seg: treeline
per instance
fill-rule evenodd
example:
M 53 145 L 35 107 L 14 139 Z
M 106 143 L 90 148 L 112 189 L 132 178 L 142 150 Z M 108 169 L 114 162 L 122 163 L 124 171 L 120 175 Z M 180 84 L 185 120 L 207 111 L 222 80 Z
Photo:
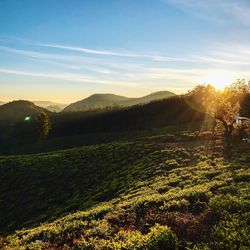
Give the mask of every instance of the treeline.
M 93 112 L 88 114 L 80 113 L 60 114 L 50 117 L 53 125 L 50 135 L 52 137 L 92 133 L 109 132 L 115 132 L 131 130 L 149 129 L 171 125 L 175 125 L 197 121 L 204 119 L 204 113 L 200 110 L 195 110 L 190 104 L 192 97 L 188 96 L 176 96 L 167 99 L 156 101 L 143 105 L 137 105 L 132 107 L 119 109 L 109 110 L 105 112 Z
M 203 102 L 207 94 L 205 86 L 197 86 L 195 89 L 184 95 L 176 96 L 161 100 L 155 101 L 142 105 L 137 105 L 130 107 L 117 107 L 113 109 L 104 109 L 82 112 L 60 113 L 51 117 L 52 125 L 52 129 L 50 133 L 50 137 L 55 137 L 72 135 L 93 133 L 112 132 L 116 132 L 136 130 L 145 130 L 173 125 L 178 126 L 195 122 L 202 122 L 207 115 L 205 113 L 206 108 Z M 243 116 L 250 117 L 250 94 L 245 83 L 246 82 L 238 82 L 231 86 L 236 93 L 235 98 L 239 99 L 240 107 L 240 115 Z

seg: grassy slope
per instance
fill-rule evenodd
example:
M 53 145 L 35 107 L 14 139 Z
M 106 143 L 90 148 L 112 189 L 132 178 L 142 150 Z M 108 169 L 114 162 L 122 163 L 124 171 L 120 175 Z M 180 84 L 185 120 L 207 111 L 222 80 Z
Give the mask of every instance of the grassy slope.
M 235 158 L 230 162 L 224 162 L 220 156 L 219 152 L 212 154 L 202 147 L 187 147 L 186 149 L 174 144 L 169 147 L 161 143 L 152 144 L 124 142 L 79 148 L 38 155 L 4 157 L 0 157 L 0 191 L 1 231 L 5 233 L 24 226 L 31 227 L 42 221 L 52 220 L 57 217 L 61 218 L 30 229 L 18 231 L 1 242 L 11 248 L 21 249 L 26 246 L 30 249 L 63 249 L 99 249 L 135 249 L 136 247 L 144 249 L 167 249 L 161 247 L 166 245 L 170 249 L 186 247 L 188 241 L 195 249 L 246 249 L 250 246 L 249 231 L 249 212 L 250 208 L 249 193 L 249 181 L 250 177 L 249 166 L 249 146 L 245 146 L 235 153 Z M 83 209 L 87 210 L 70 214 L 63 217 L 68 212 Z

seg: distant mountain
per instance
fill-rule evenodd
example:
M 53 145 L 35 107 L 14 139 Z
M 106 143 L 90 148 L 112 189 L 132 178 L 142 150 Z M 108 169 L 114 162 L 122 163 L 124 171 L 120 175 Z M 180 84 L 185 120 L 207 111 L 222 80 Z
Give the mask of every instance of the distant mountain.
M 90 109 L 104 108 L 108 106 L 120 105 L 123 106 L 131 106 L 133 105 L 147 103 L 156 100 L 168 98 L 174 96 L 175 94 L 171 92 L 167 91 L 159 91 L 140 98 L 131 98 L 123 96 L 121 96 L 113 94 L 95 94 L 88 97 L 80 101 L 71 104 L 62 110 L 64 112 L 81 111 L 92 110 Z
M 113 94 L 94 94 L 82 100 L 71 104 L 64 109 L 63 112 L 80 111 L 84 111 L 92 109 L 103 108 L 109 106 L 115 105 L 119 105 L 125 101 L 128 101 L 134 98 L 130 98 Z
M 138 98 L 133 98 L 127 102 L 125 100 L 124 105 L 128 104 L 126 105 L 128 106 L 140 104 L 144 104 L 152 101 L 164 99 L 174 96 L 175 96 L 175 94 L 171 92 L 167 91 L 158 91 L 142 97 Z
M 37 115 L 38 113 L 43 112 L 50 113 L 49 111 L 45 109 L 35 105 L 35 104 L 29 101 L 21 100 L 17 100 L 19 101 L 14 101 L 4 104 L 0 106 L 0 120 L 3 121 L 7 121 L 11 120 L 12 121 L 19 121 L 24 119 L 25 117 L 30 116 L 31 116 L 31 118 Z
M 57 113 L 62 111 L 64 107 L 59 106 L 55 105 L 48 105 L 50 106 L 46 106 L 45 108 L 50 111 L 53 112 L 57 112 Z
M 63 110 L 68 104 L 56 103 L 57 102 L 45 101 L 33 101 L 34 104 L 41 107 L 45 108 L 50 111 L 53 112 L 59 112 Z

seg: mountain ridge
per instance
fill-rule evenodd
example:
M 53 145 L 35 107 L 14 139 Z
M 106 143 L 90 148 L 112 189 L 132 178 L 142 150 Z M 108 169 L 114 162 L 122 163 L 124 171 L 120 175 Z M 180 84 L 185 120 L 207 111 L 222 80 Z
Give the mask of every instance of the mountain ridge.
M 158 91 L 145 96 L 140 97 L 136 98 L 117 95 L 109 93 L 102 93 L 90 95 L 90 96 L 79 101 L 70 104 L 61 111 L 63 112 L 82 111 L 86 111 L 92 109 L 104 108 L 110 106 L 118 105 L 125 106 L 130 106 L 138 104 L 142 104 L 147 103 L 151 101 L 162 99 L 164 99 L 175 95 L 175 94 L 169 91 Z

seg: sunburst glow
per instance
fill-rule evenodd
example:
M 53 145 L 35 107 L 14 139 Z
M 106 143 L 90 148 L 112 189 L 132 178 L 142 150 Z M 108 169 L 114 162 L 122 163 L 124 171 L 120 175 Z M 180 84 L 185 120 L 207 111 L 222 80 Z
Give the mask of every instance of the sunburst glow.
M 232 83 L 233 79 L 232 75 L 229 74 L 231 73 L 225 72 L 211 72 L 206 75 L 202 76 L 198 81 L 199 83 L 210 84 L 216 88 L 216 89 L 221 90 L 228 86 Z

